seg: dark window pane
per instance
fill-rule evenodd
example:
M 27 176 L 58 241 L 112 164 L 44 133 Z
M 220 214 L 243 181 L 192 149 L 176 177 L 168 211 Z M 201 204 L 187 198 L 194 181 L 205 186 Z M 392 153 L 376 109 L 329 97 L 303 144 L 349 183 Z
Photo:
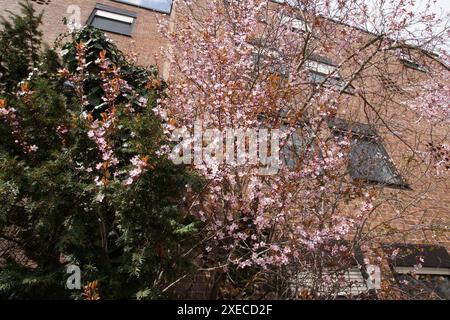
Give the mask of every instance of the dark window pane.
M 102 30 L 129 36 L 132 34 L 133 24 L 113 20 L 97 16 L 94 16 L 94 17 L 91 23 L 91 26 L 95 27 Z
M 284 78 L 288 78 L 289 74 L 289 71 L 282 59 L 283 58 L 270 56 L 266 54 L 258 52 L 252 52 L 252 61 L 255 66 L 255 71 L 260 73 L 263 69 L 272 74 L 276 74 Z
M 305 151 L 304 141 L 298 132 L 293 132 L 287 139 L 286 143 L 281 150 L 282 160 L 288 168 L 293 169 L 295 168 L 301 156 Z
M 331 86 L 341 90 L 343 89 L 346 83 L 345 82 L 342 78 L 338 77 L 330 77 L 325 84 L 325 86 Z M 319 72 L 311 71 L 310 69 L 310 81 L 313 83 L 317 84 L 321 84 L 326 80 L 328 76 Z M 353 93 L 354 87 L 350 85 L 345 91 L 347 93 Z
M 396 173 L 393 164 L 392 164 L 386 151 L 380 143 L 374 139 L 353 139 L 352 146 L 350 153 L 349 166 L 349 172 L 352 178 L 391 185 L 398 185 L 402 186 L 406 184 L 401 177 Z
M 286 166 L 290 169 L 295 169 L 299 163 L 305 159 L 312 159 L 313 155 L 315 151 L 314 144 L 314 134 L 311 133 L 310 129 L 307 125 L 301 124 L 303 125 L 298 125 L 297 129 L 289 134 L 284 145 L 280 151 L 281 159 Z M 288 130 L 285 126 L 282 130 Z
M 341 137 L 351 134 L 352 142 L 349 158 L 349 164 L 348 168 L 350 176 L 355 179 L 365 180 L 365 181 L 408 188 L 406 181 L 399 175 L 387 152 L 380 141 L 376 131 L 370 125 L 361 123 L 349 122 L 343 119 L 336 118 L 329 120 L 328 124 L 330 128 L 336 136 Z
M 450 277 L 443 275 L 422 275 L 403 274 L 395 276 L 403 293 L 408 296 L 412 299 L 435 299 L 437 298 L 446 300 L 450 299 Z
M 368 124 L 352 122 L 339 118 L 329 119 L 328 123 L 329 127 L 333 130 L 335 134 L 341 134 L 339 135 L 345 134 L 352 133 L 352 135 L 356 135 L 360 137 L 364 137 L 370 139 L 377 138 L 377 134 L 373 128 Z
M 421 244 L 403 244 L 396 243 L 392 244 L 387 244 L 383 245 L 383 249 L 390 257 L 389 263 L 395 267 L 407 266 L 411 267 L 418 263 L 418 257 L 422 257 L 424 261 L 420 263 L 427 268 L 443 268 L 450 269 L 450 256 L 447 250 L 444 246 Z M 392 255 L 393 251 L 397 251 L 397 255 Z
M 314 83 L 320 84 L 324 82 L 326 80 L 327 76 L 321 73 L 316 72 L 312 71 L 310 71 L 310 80 Z

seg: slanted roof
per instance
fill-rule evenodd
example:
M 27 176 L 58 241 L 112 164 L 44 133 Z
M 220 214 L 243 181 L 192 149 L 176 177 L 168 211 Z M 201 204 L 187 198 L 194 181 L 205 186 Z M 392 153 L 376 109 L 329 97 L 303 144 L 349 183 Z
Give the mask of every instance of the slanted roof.
M 312 54 L 308 55 L 308 60 L 310 60 L 326 64 L 332 66 L 336 66 L 336 64 L 329 58 L 325 56 L 314 53 L 310 53 Z
M 336 132 L 346 133 L 350 132 L 357 135 L 362 136 L 360 137 L 374 138 L 378 137 L 376 131 L 368 124 L 353 122 L 346 120 L 338 118 L 328 119 L 328 124 L 329 128 Z

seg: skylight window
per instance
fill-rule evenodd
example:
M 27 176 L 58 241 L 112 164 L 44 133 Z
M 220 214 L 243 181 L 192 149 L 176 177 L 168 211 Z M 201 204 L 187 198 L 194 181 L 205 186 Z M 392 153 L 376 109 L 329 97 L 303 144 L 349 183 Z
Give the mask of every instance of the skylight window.
M 102 30 L 122 35 L 131 36 L 137 15 L 133 12 L 99 4 L 97 4 L 88 21 L 88 25 L 95 27 Z
M 308 27 L 305 21 L 304 21 L 300 19 L 294 18 L 287 16 L 283 16 L 281 20 L 281 25 L 283 25 L 290 28 L 292 32 L 306 32 L 308 31 Z
M 112 0 L 114 1 L 123 3 L 143 8 L 148 9 L 154 10 L 160 12 L 168 14 L 172 13 L 171 12 L 173 0 Z
M 427 71 L 412 55 L 408 53 L 402 52 L 400 55 L 400 59 L 404 66 L 410 68 L 423 72 L 427 72 Z
M 329 124 L 335 135 L 342 136 L 350 134 L 351 138 L 351 147 L 349 156 L 348 171 L 351 177 L 356 180 L 360 180 L 372 183 L 403 188 L 410 188 L 406 182 L 397 171 L 392 161 L 384 147 L 379 136 L 368 124 L 356 123 L 350 123 L 343 119 L 333 119 Z
M 332 86 L 337 88 L 340 90 L 344 89 L 346 83 L 342 77 L 336 66 L 328 58 L 316 55 L 311 55 L 305 64 L 307 69 L 310 71 L 310 79 L 313 83 L 326 86 Z M 349 85 L 344 92 L 351 94 L 353 93 L 354 87 Z

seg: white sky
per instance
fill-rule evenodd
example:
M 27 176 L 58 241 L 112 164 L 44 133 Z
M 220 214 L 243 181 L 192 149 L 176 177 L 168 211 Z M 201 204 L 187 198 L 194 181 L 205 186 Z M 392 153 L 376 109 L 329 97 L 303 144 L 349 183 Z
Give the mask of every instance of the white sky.
M 450 10 L 450 0 L 437 0 L 436 5 L 436 9 L 439 10 L 443 10 L 447 12 L 447 14 Z M 421 2 L 423 2 L 422 0 Z
M 450 0 L 436 0 L 436 4 L 433 7 L 433 11 L 436 13 L 438 17 L 443 18 L 443 24 L 439 26 L 436 26 L 435 30 L 442 30 L 443 26 L 445 25 L 449 26 L 450 24 Z M 418 0 L 416 6 L 420 11 L 420 8 L 424 8 L 425 4 L 428 1 L 424 0 Z M 447 51 L 450 51 L 450 41 L 448 41 L 444 47 Z
M 434 33 L 438 33 L 442 31 L 445 27 L 450 28 L 450 0 L 413 0 L 414 1 L 414 5 L 413 9 L 418 13 L 423 11 L 426 7 L 426 4 L 430 1 L 433 3 L 431 8 L 432 12 L 436 14 L 436 19 L 443 19 L 441 24 L 432 26 Z M 422 24 L 417 24 L 409 28 L 408 28 L 410 32 L 414 33 L 418 36 L 417 32 L 426 28 L 426 26 Z M 371 4 L 378 6 L 382 0 L 361 0 L 368 4 L 370 9 Z M 450 38 L 445 45 L 439 44 L 438 47 L 444 48 L 448 51 L 450 51 Z M 391 5 L 390 1 L 386 0 L 384 4 L 388 9 Z M 377 21 L 377 9 L 373 14 L 375 14 L 371 17 Z M 405 35 L 405 39 L 412 40 L 410 35 Z M 372 30 L 372 26 L 368 25 L 367 28 L 371 31 L 377 31 Z

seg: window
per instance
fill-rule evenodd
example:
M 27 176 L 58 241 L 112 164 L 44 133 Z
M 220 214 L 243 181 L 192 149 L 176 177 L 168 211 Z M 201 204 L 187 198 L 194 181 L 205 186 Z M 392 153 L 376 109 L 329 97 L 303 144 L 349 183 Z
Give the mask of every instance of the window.
M 289 125 L 285 125 L 281 127 L 282 132 L 288 133 L 285 143 L 280 150 L 281 161 L 290 169 L 294 169 L 305 159 L 310 159 L 314 156 L 314 152 L 317 151 L 314 141 L 315 141 L 315 134 L 305 119 L 301 119 L 293 128 Z M 282 110 L 281 115 L 283 118 L 288 114 L 288 110 Z
M 39 5 L 49 5 L 51 2 L 51 0 L 30 0 L 33 2 Z
M 403 93 L 403 89 L 396 83 L 390 78 L 386 76 L 383 75 L 379 75 L 377 76 L 383 88 L 393 93 Z
M 411 54 L 406 52 L 401 52 L 400 55 L 400 60 L 403 64 L 405 67 L 417 70 L 423 72 L 427 72 L 427 71 Z
M 256 72 L 261 72 L 266 71 L 271 74 L 277 74 L 282 78 L 286 78 L 289 76 L 289 72 L 279 51 L 274 48 L 265 47 L 261 42 L 261 39 L 255 39 L 248 44 L 253 50 L 252 57 Z
M 281 4 L 286 4 L 292 7 L 296 7 L 300 8 L 301 6 L 301 5 L 300 1 L 294 0 L 270 0 L 273 2 Z
M 397 172 L 394 165 L 387 152 L 383 146 L 378 135 L 368 124 L 354 123 L 350 123 L 342 119 L 333 119 L 329 124 L 335 135 L 344 135 L 351 134 L 351 147 L 349 157 L 348 170 L 351 177 L 356 180 L 361 180 L 374 183 L 405 188 L 410 188 L 405 181 Z
M 321 284 L 314 284 L 315 280 L 317 282 L 313 275 L 307 272 L 300 272 L 290 280 L 290 292 L 300 292 L 306 289 L 314 287 L 314 285 L 319 286 L 319 294 L 325 294 L 334 293 L 338 299 L 340 298 L 351 297 L 356 298 L 357 296 L 366 297 L 373 294 L 373 290 L 381 290 L 381 272 L 379 267 L 374 265 L 367 265 L 367 273 L 370 273 L 369 277 L 365 278 L 361 269 L 357 266 L 353 266 L 347 269 L 343 270 L 324 269 L 322 275 L 323 277 L 328 279 L 333 285 L 329 284 L 324 281 L 320 281 Z
M 337 266 L 332 255 L 330 249 L 324 248 L 320 249 L 315 253 L 321 256 L 321 260 L 322 273 L 313 275 L 309 272 L 301 271 L 297 273 L 289 279 L 290 291 L 297 297 L 299 292 L 310 289 L 317 290 L 320 295 L 327 295 L 331 293 L 338 298 L 352 297 L 355 298 L 359 296 L 367 298 L 376 296 L 376 291 L 381 289 L 381 272 L 380 267 L 373 265 L 369 265 L 364 262 L 364 254 L 358 246 L 354 247 L 347 241 L 337 241 L 335 246 L 332 246 L 333 250 L 339 250 L 342 258 Z M 322 281 L 325 277 L 328 281 Z M 303 256 L 308 259 L 308 255 Z
M 306 62 L 306 67 L 310 72 L 310 79 L 312 83 L 318 84 L 322 84 L 335 87 L 341 90 L 345 87 L 346 83 L 340 74 L 338 70 L 336 65 L 329 59 L 325 57 L 317 55 L 311 55 Z M 352 94 L 354 89 L 351 85 L 343 92 Z
M 306 150 L 305 138 L 302 135 L 302 129 L 300 128 L 290 134 L 287 139 L 285 144 L 281 150 L 281 155 L 283 163 L 290 169 L 294 169 L 297 165 L 300 159 L 305 156 Z
M 281 20 L 281 25 L 285 26 L 290 28 L 292 32 L 306 32 L 308 31 L 308 27 L 305 21 L 304 21 L 300 19 L 294 18 L 287 16 L 283 16 Z
M 88 21 L 88 25 L 95 27 L 102 30 L 127 36 L 131 36 L 137 14 L 130 11 L 114 8 L 105 5 L 97 4 L 95 8 Z
M 399 288 L 404 294 L 408 295 L 413 299 L 423 299 L 431 298 L 450 299 L 450 256 L 445 248 L 441 246 L 430 245 L 398 244 L 383 245 L 383 249 L 387 254 L 390 267 L 393 272 Z
M 147 9 L 149 9 L 168 14 L 172 13 L 171 12 L 173 0 L 112 0 L 114 1 L 131 5 Z
M 431 142 L 427 143 L 427 148 L 430 155 L 430 157 L 434 164 L 435 165 L 439 167 L 445 168 L 445 170 L 450 170 L 450 147 L 449 147 L 445 144 L 439 144 Z

